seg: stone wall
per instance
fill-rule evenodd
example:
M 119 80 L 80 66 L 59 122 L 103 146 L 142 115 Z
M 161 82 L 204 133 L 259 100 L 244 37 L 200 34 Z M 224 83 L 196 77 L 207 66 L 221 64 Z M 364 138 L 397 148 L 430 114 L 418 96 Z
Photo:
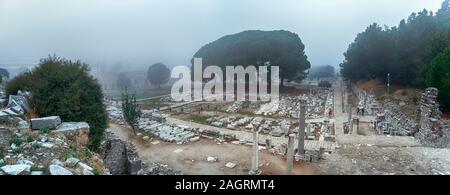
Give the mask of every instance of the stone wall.
M 439 104 L 437 101 L 438 89 L 434 88 L 427 88 L 422 95 L 418 108 L 417 112 L 419 123 L 418 133 L 416 133 L 416 137 L 425 145 L 436 147 L 449 147 L 450 140 L 448 130 L 449 132 L 448 125 L 444 125 L 444 121 L 441 117 L 442 113 L 439 109 Z
M 100 148 L 100 153 L 104 161 L 106 168 L 114 175 L 140 175 L 144 174 L 144 167 L 142 161 L 139 157 L 136 150 L 135 146 L 131 143 L 120 139 L 108 130 L 104 133 L 104 141 L 102 141 Z

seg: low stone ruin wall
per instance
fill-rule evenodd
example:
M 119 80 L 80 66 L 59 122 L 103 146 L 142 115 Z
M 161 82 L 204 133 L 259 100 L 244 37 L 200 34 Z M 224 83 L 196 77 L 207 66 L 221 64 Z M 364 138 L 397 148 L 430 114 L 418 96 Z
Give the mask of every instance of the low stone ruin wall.
M 142 161 L 137 153 L 135 146 L 131 143 L 120 139 L 108 130 L 104 133 L 104 139 L 101 144 L 100 149 L 100 154 L 104 161 L 105 167 L 114 175 L 140 175 L 144 174 L 144 167 Z

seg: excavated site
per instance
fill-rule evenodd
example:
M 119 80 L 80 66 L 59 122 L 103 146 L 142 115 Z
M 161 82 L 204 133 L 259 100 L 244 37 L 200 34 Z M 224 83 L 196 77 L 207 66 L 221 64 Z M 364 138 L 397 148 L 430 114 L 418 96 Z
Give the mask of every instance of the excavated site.
M 382 101 L 369 91 L 363 90 L 354 85 L 337 79 L 329 89 L 297 84 L 290 86 L 288 93 L 282 93 L 279 101 L 261 102 L 238 101 L 234 102 L 173 102 L 169 96 L 146 99 L 138 103 L 145 105 L 144 114 L 139 123 L 139 133 L 134 136 L 123 121 L 119 102 L 108 101 L 108 111 L 112 120 L 111 131 L 117 134 L 123 139 L 135 143 L 142 158 L 150 163 L 159 163 L 167 165 L 186 174 L 383 174 L 450 174 L 449 125 L 449 121 L 442 118 L 436 98 L 438 91 L 432 87 L 423 91 L 419 101 L 415 104 L 400 102 L 394 99 L 386 99 Z M 414 114 L 401 112 L 404 106 L 414 107 Z
M 24 116 L 27 111 L 27 93 L 19 92 L 17 96 L 3 97 L 3 102 L 6 106 L 0 111 L 1 127 L 0 145 L 1 147 L 0 174 L 16 175 L 39 174 L 63 175 L 72 174 L 88 175 L 99 174 L 164 175 L 197 174 L 240 175 L 253 174 L 274 175 L 359 174 L 394 175 L 403 174 L 450 174 L 449 121 L 443 118 L 436 99 L 439 92 L 433 88 L 425 89 L 416 103 L 399 101 L 394 98 L 381 99 L 369 91 L 361 89 L 356 85 L 335 79 L 331 88 L 323 88 L 313 85 L 292 84 L 281 93 L 279 101 L 255 102 L 244 101 L 228 102 L 173 102 L 169 95 L 137 100 L 143 113 L 139 121 L 138 129 L 136 135 L 124 121 L 120 101 L 105 100 L 110 120 L 109 128 L 105 132 L 100 151 L 93 152 L 87 149 L 89 125 L 83 122 L 62 121 L 58 116 L 28 119 Z M 407 113 L 403 112 L 407 107 L 415 111 Z

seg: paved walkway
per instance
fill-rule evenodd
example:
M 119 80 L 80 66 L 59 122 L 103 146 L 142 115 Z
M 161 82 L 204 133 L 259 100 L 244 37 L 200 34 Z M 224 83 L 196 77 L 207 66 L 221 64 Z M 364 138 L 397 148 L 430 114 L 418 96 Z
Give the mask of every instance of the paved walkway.
M 343 102 L 344 104 L 343 98 L 344 94 L 342 93 L 344 92 L 343 85 L 341 78 L 337 78 L 335 85 L 333 86 L 334 92 L 334 106 L 335 130 L 335 134 L 336 136 L 345 134 L 344 133 L 344 131 L 343 127 L 344 121 L 348 120 L 348 118 L 347 114 L 343 112 L 344 107 Z

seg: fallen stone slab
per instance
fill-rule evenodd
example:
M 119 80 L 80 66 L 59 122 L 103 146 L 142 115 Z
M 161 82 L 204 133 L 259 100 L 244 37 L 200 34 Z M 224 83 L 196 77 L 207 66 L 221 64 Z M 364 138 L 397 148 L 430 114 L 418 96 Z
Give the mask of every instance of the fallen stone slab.
M 229 162 L 225 165 L 227 168 L 233 169 L 236 165 L 235 163 Z
M 51 175 L 73 175 L 70 171 L 65 168 L 58 165 L 50 165 L 49 167 L 49 171 Z
M 59 116 L 50 116 L 52 117 L 36 118 L 31 119 L 31 124 L 32 130 L 39 130 L 44 128 L 53 129 L 53 130 L 57 128 L 61 123 L 61 120 Z
M 210 162 L 217 162 L 218 159 L 215 157 L 213 157 L 209 156 L 208 158 L 207 156 L 207 161 Z
M 30 165 L 21 164 L 19 165 L 6 165 L 0 168 L 8 175 L 25 175 L 29 173 L 30 173 L 31 167 Z
M 89 135 L 90 127 L 88 123 L 84 122 L 65 122 L 60 124 L 55 131 L 63 133 L 67 138 L 69 140 L 74 143 L 82 146 L 86 146 L 88 144 L 89 140 Z

